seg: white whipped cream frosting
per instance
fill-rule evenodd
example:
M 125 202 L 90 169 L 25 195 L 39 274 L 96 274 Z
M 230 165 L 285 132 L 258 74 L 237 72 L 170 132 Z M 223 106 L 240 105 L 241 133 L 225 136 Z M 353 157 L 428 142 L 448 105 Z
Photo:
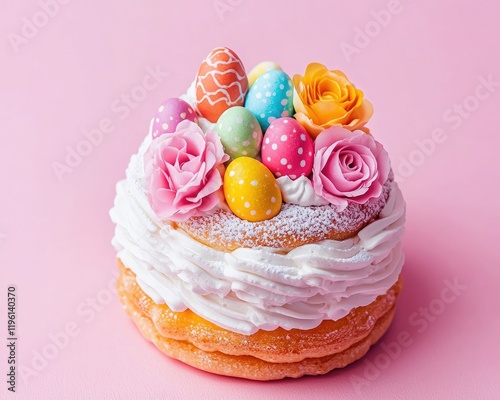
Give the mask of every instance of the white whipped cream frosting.
M 283 199 L 286 203 L 299 205 L 302 206 L 317 206 L 330 204 L 327 200 L 317 195 L 314 190 L 311 180 L 305 176 L 301 176 L 294 180 L 287 176 L 284 176 L 277 178 L 277 182 L 280 187 Z
M 312 329 L 326 319 L 338 320 L 348 314 L 353 308 L 370 304 L 377 296 L 385 293 L 398 279 L 404 260 L 400 240 L 404 228 L 405 204 L 397 184 L 393 182 L 388 200 L 378 219 L 364 228 L 353 238 L 342 241 L 326 240 L 318 243 L 300 246 L 290 251 L 273 248 L 240 248 L 231 252 L 217 251 L 195 240 L 182 230 L 174 228 L 168 221 L 159 221 L 149 204 L 145 187 L 143 156 L 151 141 L 149 134 L 141 146 L 138 153 L 132 156 L 126 172 L 126 179 L 118 182 L 115 203 L 110 213 L 116 228 L 113 244 L 121 261 L 136 274 L 138 284 L 156 303 L 165 303 L 174 311 L 179 312 L 188 309 L 223 328 L 243 334 L 251 334 L 260 329 L 273 330 L 279 327 L 286 329 Z

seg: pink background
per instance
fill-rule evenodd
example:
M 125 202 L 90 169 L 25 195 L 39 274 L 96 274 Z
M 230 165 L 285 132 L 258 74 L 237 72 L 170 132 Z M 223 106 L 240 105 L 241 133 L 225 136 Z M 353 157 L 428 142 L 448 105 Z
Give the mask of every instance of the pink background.
M 362 399 L 491 399 L 500 397 L 500 318 L 498 242 L 500 217 L 499 188 L 500 63 L 498 18 L 499 2 L 379 0 L 367 2 L 322 2 L 245 0 L 196 1 L 72 1 L 53 9 L 48 18 L 40 5 L 51 0 L 3 3 L 0 19 L 0 211 L 0 326 L 6 327 L 6 285 L 17 285 L 18 307 L 17 398 L 24 399 L 296 399 L 313 398 Z M 403 273 L 405 285 L 391 329 L 363 360 L 327 376 L 263 383 L 213 376 L 168 359 L 141 338 L 108 286 L 113 288 L 116 270 L 114 252 L 110 244 L 114 228 L 107 214 L 114 198 L 116 181 L 122 178 L 129 159 L 146 133 L 150 119 L 161 100 L 182 94 L 191 82 L 203 57 L 214 47 L 224 45 L 236 50 L 247 68 L 268 59 L 278 62 L 288 74 L 302 73 L 307 63 L 315 60 L 345 71 L 376 107 L 370 127 L 390 153 L 408 204 L 407 232 L 404 241 L 407 260 Z M 64 163 L 68 147 L 82 146 L 83 130 L 97 128 L 104 118 L 112 127 L 74 168 L 57 179 L 52 163 Z M 0 392 L 6 395 L 6 329 L 0 331 Z M 146 92 L 139 87 L 152 67 L 169 74 L 158 79 L 157 87 Z M 40 25 L 24 43 L 11 44 L 26 24 L 25 18 Z M 458 296 L 451 297 L 445 282 L 459 284 Z M 128 107 L 119 99 L 132 93 L 136 101 Z M 349 55 L 342 47 L 357 45 Z M 360 39 L 360 29 L 372 35 Z M 462 114 L 453 108 L 465 103 Z M 404 348 L 397 344 L 406 335 Z M 43 363 L 41 353 L 52 359 Z

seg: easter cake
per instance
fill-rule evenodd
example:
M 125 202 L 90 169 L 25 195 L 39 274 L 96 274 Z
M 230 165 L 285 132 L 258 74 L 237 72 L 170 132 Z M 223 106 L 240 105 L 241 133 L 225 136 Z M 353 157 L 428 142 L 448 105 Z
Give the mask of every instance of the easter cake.
M 146 339 L 168 356 L 208 372 L 257 380 L 268 380 L 322 374 L 358 360 L 389 329 L 401 285 L 400 274 L 404 259 L 401 243 L 405 217 L 405 203 L 391 172 L 389 155 L 366 126 L 373 112 L 372 106 L 342 72 L 314 63 L 308 65 L 303 75 L 288 76 L 275 62 L 262 62 L 247 74 L 239 57 L 229 48 L 215 48 L 203 62 L 186 94 L 162 102 L 152 119 L 149 131 L 137 153 L 132 156 L 124 180 L 118 182 L 114 206 L 110 213 L 116 228 L 113 240 L 121 273 L 118 282 L 118 292 L 125 309 Z

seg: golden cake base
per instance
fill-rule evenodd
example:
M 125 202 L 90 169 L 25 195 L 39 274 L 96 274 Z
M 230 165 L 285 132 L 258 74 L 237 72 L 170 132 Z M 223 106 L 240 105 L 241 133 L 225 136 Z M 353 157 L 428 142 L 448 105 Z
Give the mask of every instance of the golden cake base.
M 289 377 L 297 378 L 306 375 L 315 375 L 324 374 L 334 369 L 343 367 L 359 359 L 381 338 L 388 328 L 393 318 L 396 300 L 401 288 L 401 278 L 384 295 L 378 296 L 376 300 L 369 305 L 352 310 L 347 316 L 337 321 L 324 321 L 318 327 L 308 330 L 293 329 L 288 331 L 281 328 L 271 331 L 259 331 L 251 335 L 238 334 L 219 327 L 188 310 L 183 312 L 173 312 L 164 304 L 156 304 L 137 284 L 135 274 L 119 261 L 121 273 L 117 283 L 118 293 L 126 311 L 130 315 L 145 338 L 153 343 L 162 353 L 199 369 L 217 374 L 257 380 L 274 380 Z

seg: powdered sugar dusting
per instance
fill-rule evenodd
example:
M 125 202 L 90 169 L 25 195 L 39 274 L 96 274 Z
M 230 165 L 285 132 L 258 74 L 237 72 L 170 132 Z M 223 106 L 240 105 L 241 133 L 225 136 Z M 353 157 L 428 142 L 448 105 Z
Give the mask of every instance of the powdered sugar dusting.
M 304 207 L 291 204 L 284 204 L 280 213 L 275 217 L 267 221 L 253 222 L 242 220 L 231 213 L 221 210 L 209 216 L 194 217 L 187 221 L 180 223 L 179 227 L 213 247 L 219 249 L 233 249 L 239 247 L 252 248 L 256 246 L 263 246 L 284 249 L 295 247 L 296 243 L 306 244 L 328 239 L 342 240 L 353 236 L 366 225 L 377 218 L 379 213 L 385 205 L 390 191 L 390 181 L 384 185 L 382 196 L 363 205 L 351 202 L 346 209 L 339 213 L 333 205 Z

